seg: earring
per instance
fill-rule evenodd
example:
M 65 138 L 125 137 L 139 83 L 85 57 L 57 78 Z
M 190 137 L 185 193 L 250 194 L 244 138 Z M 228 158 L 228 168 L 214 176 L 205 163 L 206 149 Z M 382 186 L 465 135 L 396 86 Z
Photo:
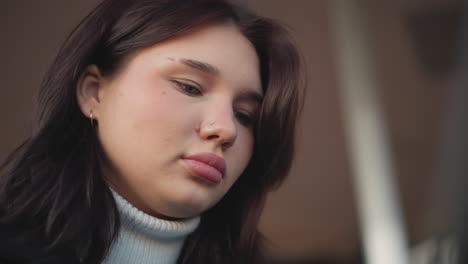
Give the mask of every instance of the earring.
M 91 124 L 92 127 L 94 127 L 94 123 L 93 114 L 92 110 L 90 110 L 89 117 Z

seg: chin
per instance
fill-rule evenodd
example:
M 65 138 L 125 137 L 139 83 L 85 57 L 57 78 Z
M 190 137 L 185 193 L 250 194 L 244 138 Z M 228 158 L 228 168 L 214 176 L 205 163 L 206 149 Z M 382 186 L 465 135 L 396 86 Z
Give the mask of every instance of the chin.
M 176 218 L 190 218 L 201 215 L 204 212 L 212 207 L 217 203 L 219 199 L 212 197 L 207 193 L 201 193 L 196 191 L 182 194 L 176 199 L 172 201 L 170 206 L 173 210 L 169 216 Z

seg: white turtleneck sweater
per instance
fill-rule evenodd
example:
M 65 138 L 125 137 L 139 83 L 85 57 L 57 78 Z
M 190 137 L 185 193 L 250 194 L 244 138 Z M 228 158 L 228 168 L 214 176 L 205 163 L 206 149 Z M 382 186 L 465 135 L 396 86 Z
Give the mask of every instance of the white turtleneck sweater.
M 114 191 L 112 190 L 120 214 L 121 226 L 119 234 L 113 243 L 108 254 L 103 262 L 105 264 L 169 264 L 176 263 L 186 237 L 196 229 L 201 217 L 197 217 L 182 221 L 169 221 L 156 218 L 145 213 L 136 208 Z

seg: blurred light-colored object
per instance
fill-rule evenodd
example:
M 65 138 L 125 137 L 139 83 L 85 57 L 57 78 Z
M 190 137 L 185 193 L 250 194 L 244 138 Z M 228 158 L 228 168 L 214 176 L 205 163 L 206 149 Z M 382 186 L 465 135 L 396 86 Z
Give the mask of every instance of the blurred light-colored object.
M 410 264 L 458 264 L 458 241 L 453 237 L 441 237 L 439 238 L 433 238 L 422 243 L 421 243 L 412 249 L 410 255 Z
M 350 156 L 353 173 L 355 194 L 358 206 L 366 264 L 408 264 L 407 240 L 401 212 L 398 190 L 394 177 L 392 161 L 390 154 L 385 123 L 382 114 L 377 92 L 378 86 L 374 71 L 375 65 L 370 53 L 370 47 L 365 25 L 361 20 L 363 16 L 362 7 L 359 1 L 335 0 L 333 8 L 334 18 L 338 84 L 341 90 L 341 95 Z

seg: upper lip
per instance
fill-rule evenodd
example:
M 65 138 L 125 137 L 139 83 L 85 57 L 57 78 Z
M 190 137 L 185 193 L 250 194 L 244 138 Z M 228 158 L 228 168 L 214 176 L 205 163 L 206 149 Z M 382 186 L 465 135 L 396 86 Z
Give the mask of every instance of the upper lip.
M 215 168 L 216 169 L 224 176 L 226 169 L 226 164 L 225 160 L 221 157 L 213 153 L 209 152 L 201 152 L 203 153 L 199 153 L 192 155 L 184 157 L 184 159 L 188 159 L 193 160 L 204 163 Z

